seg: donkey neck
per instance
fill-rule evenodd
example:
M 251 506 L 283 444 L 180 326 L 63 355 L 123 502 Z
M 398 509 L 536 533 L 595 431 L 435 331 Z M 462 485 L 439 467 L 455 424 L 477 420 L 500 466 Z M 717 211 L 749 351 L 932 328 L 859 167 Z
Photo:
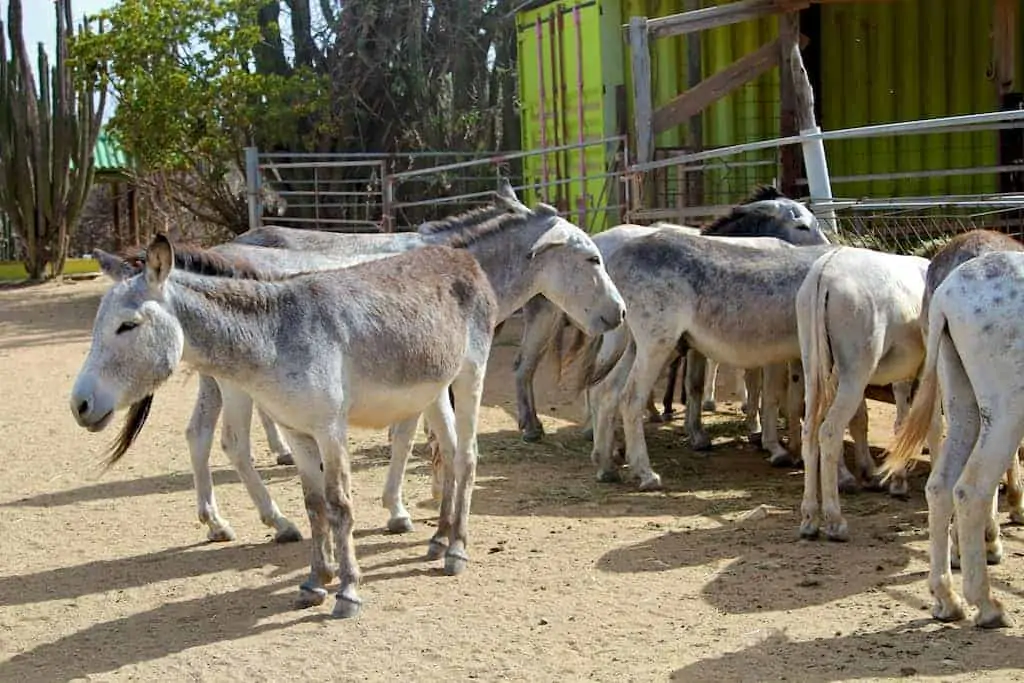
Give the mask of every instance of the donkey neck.
M 281 293 L 287 289 L 287 283 L 210 277 L 175 271 L 167 282 L 165 300 L 182 327 L 185 343 L 183 360 L 205 374 L 231 378 L 250 375 L 258 369 L 272 367 L 275 361 L 278 336 L 283 328 L 279 300 Z
M 471 252 L 487 276 L 498 303 L 498 321 L 504 321 L 539 292 L 538 274 L 536 266 L 529 256 L 535 242 L 554 225 L 552 221 L 528 220 L 523 223 L 496 231 L 468 244 L 465 248 Z

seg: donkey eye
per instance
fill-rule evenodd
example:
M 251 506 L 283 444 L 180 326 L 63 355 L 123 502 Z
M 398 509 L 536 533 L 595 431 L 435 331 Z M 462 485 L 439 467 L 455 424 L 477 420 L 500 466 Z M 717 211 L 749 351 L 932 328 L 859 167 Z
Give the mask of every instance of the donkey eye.
M 591 263 L 599 265 L 601 261 L 599 256 L 592 256 L 587 259 L 587 260 L 590 264 Z
M 135 322 L 129 322 L 127 321 L 120 324 L 115 333 L 119 335 L 134 329 L 139 325 Z

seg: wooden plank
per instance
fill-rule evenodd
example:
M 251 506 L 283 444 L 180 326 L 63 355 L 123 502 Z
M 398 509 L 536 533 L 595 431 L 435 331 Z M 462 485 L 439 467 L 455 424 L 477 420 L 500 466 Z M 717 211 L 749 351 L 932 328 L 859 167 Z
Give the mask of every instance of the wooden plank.
M 652 92 L 648 21 L 646 17 L 632 17 L 630 21 L 629 37 L 634 103 L 634 112 L 637 158 L 636 163 L 646 163 L 653 160 L 654 148 L 654 134 L 652 128 L 653 98 Z
M 648 28 L 654 38 L 685 34 L 728 25 L 785 11 L 799 10 L 810 6 L 810 0 L 740 0 L 735 2 L 653 19 L 648 22 Z
M 1019 0 L 994 0 L 992 30 L 993 65 L 994 77 L 1000 96 L 1016 91 L 1017 37 L 1019 22 Z
M 788 137 L 798 134 L 796 88 L 792 75 L 792 64 L 793 46 L 799 39 L 799 15 L 796 11 L 779 16 L 780 78 L 780 137 Z M 802 156 L 800 145 L 785 145 L 779 150 L 780 156 L 781 175 L 779 189 L 788 196 L 793 197 L 799 196 L 800 189 L 798 183 L 799 179 L 803 177 Z
M 682 124 L 688 118 L 704 110 L 714 102 L 774 67 L 779 65 L 781 58 L 780 41 L 776 40 L 745 56 L 691 88 L 657 110 L 653 115 L 653 130 L 655 134 Z M 806 44 L 806 38 L 801 36 L 801 44 Z

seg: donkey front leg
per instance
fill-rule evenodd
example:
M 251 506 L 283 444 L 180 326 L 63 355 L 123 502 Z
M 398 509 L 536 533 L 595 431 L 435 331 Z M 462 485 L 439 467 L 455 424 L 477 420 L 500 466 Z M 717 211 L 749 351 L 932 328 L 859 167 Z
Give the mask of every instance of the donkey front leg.
M 1009 515 L 1012 523 L 1018 525 L 1024 525 L 1024 488 L 1024 471 L 1022 473 L 1021 458 L 1024 453 L 1024 449 L 1019 447 L 1015 456 L 1011 462 L 1010 467 L 1007 471 L 1007 484 L 1006 491 L 1007 503 L 1011 509 Z
M 523 306 L 523 319 L 524 327 L 519 352 L 516 356 L 514 362 L 518 418 L 518 425 L 525 442 L 538 442 L 543 439 L 544 430 L 537 414 L 534 387 L 535 374 L 544 355 L 555 337 L 561 333 L 561 312 L 556 306 L 542 296 L 535 296 Z
M 615 434 L 618 424 L 619 404 L 625 382 L 636 357 L 635 344 L 629 343 L 625 351 L 605 378 L 589 389 L 589 406 L 592 413 L 593 441 L 591 457 L 592 463 L 598 466 L 597 481 L 603 483 L 620 482 L 619 468 L 614 462 Z
M 712 359 L 706 359 L 705 379 L 703 389 L 703 395 L 702 410 L 710 412 L 715 412 L 717 408 L 716 395 L 716 384 L 720 366 L 719 362 Z M 726 370 L 733 370 L 730 367 Z
M 779 399 L 783 389 L 787 388 L 788 368 L 787 363 L 778 363 L 767 366 L 763 369 L 764 375 L 762 422 L 762 447 L 770 453 L 769 462 L 774 467 L 792 466 L 796 459 L 781 443 L 779 439 Z
M 322 459 L 327 520 L 332 532 L 337 555 L 339 587 L 332 615 L 338 618 L 349 618 L 357 615 L 363 602 L 358 594 L 360 571 L 356 558 L 353 534 L 354 520 L 351 492 L 351 470 L 346 444 L 346 431 L 344 423 L 340 422 L 316 436 Z
M 199 391 L 190 421 L 186 430 L 186 436 L 190 452 L 194 483 L 197 500 L 197 512 L 199 520 L 208 527 L 207 537 L 210 541 L 219 542 L 233 541 L 236 537 L 229 523 L 220 516 L 214 493 L 212 474 L 209 464 L 216 424 L 223 405 L 220 387 L 212 377 L 199 375 Z
M 486 369 L 486 361 L 478 365 L 468 364 L 454 381 L 452 386 L 458 398 L 455 402 L 455 452 L 454 463 L 446 463 L 445 491 L 447 495 L 453 489 L 448 483 L 454 473 L 454 501 L 452 506 L 452 523 L 449 536 L 449 546 L 445 556 L 444 572 L 448 575 L 456 575 L 464 571 L 468 564 L 468 534 L 472 495 L 474 487 L 478 456 L 477 430 Z
M 745 417 L 745 422 L 749 443 L 756 445 L 760 445 L 762 441 L 762 426 L 761 422 L 763 386 L 764 373 L 762 368 L 749 368 L 742 370 L 740 379 L 744 387 L 744 393 L 746 399 L 742 407 Z
M 627 457 L 633 474 L 640 479 L 639 489 L 645 491 L 661 489 L 661 476 L 651 469 L 645 441 L 643 413 L 646 401 L 662 369 L 674 351 L 673 344 L 659 344 L 655 343 L 646 348 L 637 347 L 635 358 L 624 387 L 621 410 Z
M 223 401 L 222 446 L 243 483 L 251 499 L 256 506 L 261 520 L 265 525 L 275 529 L 275 541 L 280 543 L 300 541 L 303 536 L 296 526 L 281 513 L 255 468 L 251 453 L 250 436 L 253 401 L 249 395 L 241 391 L 223 386 L 222 391 Z
M 701 405 L 706 374 L 707 361 L 706 357 L 691 348 L 686 355 L 686 367 L 685 378 L 687 395 L 685 425 L 691 447 L 695 451 L 704 451 L 711 449 L 711 438 L 703 427 Z
M 276 457 L 276 464 L 281 465 L 294 465 L 294 460 L 289 448 L 283 439 L 280 431 L 276 423 L 257 405 L 257 412 L 268 441 L 268 445 L 271 451 Z

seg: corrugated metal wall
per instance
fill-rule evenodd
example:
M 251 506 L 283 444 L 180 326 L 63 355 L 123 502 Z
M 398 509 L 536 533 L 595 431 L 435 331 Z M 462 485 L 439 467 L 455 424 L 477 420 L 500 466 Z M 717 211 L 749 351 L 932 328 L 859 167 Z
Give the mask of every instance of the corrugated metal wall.
M 896 121 L 992 111 L 998 109 L 996 90 L 988 75 L 991 57 L 990 25 L 993 3 L 958 0 L 902 0 L 891 3 L 822 5 L 822 129 L 835 129 Z M 997 164 L 998 133 L 990 132 L 917 135 L 861 140 L 831 141 L 826 146 L 831 175 L 838 176 L 963 168 Z M 888 196 L 983 193 L 996 191 L 996 176 L 988 174 L 834 184 L 833 192 L 837 197 Z
M 601 2 L 591 1 L 551 3 L 535 10 L 521 12 L 517 15 L 519 91 L 524 149 L 539 149 L 577 143 L 581 134 L 587 140 L 598 140 L 615 134 L 614 87 L 607 87 L 608 63 L 622 64 L 621 36 L 615 32 L 618 42 L 608 41 L 605 23 L 618 21 L 617 1 L 614 15 L 606 18 Z M 549 181 L 576 179 L 572 182 L 550 188 L 547 200 L 565 210 L 585 229 L 599 231 L 609 227 L 605 207 L 617 203 L 618 181 L 596 177 L 605 173 L 611 157 L 604 146 L 592 145 L 582 150 L 576 149 L 528 157 L 523 160 L 525 183 L 543 185 L 545 160 Z M 525 198 L 529 201 L 545 200 L 543 192 L 526 191 Z M 579 89 L 578 49 L 582 50 L 582 97 Z M 576 27 L 573 10 L 578 5 L 580 29 Z M 583 116 L 581 121 L 578 105 L 583 100 Z M 580 171 L 581 155 L 587 171 Z M 587 207 L 581 211 L 580 198 Z M 583 41 L 577 47 L 577 36 Z

